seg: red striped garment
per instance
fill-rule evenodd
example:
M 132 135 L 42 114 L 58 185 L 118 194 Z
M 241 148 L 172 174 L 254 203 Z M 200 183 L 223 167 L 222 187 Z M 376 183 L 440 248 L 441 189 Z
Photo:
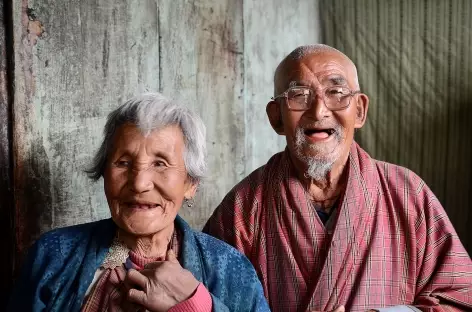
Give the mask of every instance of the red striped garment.
M 472 311 L 472 263 L 439 201 L 423 181 L 410 170 L 373 159 L 354 142 L 351 149 L 348 165 L 348 180 L 346 190 L 341 199 L 332 231 L 327 231 L 314 209 L 307 193 L 298 179 L 290 162 L 287 150 L 272 157 L 266 165 L 259 168 L 233 188 L 218 207 L 206 225 L 204 231 L 233 245 L 247 256 L 256 268 L 272 311 L 309 311 L 314 310 L 329 311 L 343 304 L 347 311 L 360 311 L 403 304 L 413 305 L 424 311 Z

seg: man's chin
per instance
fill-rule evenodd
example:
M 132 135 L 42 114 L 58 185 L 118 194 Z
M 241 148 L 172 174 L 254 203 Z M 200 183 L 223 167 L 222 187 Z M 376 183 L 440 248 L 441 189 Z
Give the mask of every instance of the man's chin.
M 301 158 L 307 160 L 312 160 L 322 162 L 333 162 L 338 158 L 338 154 L 336 149 L 320 148 L 317 145 L 316 149 L 315 149 L 310 146 L 308 146 L 301 151 Z

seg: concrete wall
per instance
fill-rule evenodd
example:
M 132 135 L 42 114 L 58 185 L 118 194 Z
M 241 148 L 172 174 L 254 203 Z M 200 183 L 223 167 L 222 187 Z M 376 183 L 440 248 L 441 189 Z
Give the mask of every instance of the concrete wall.
M 201 115 L 208 128 L 209 174 L 200 190 L 196 203 L 191 209 L 183 208 L 181 215 L 195 228 L 202 227 L 206 219 L 233 185 L 285 146 L 284 140 L 273 132 L 265 116 L 265 105 L 272 95 L 272 77 L 275 67 L 284 55 L 300 44 L 319 42 L 318 1 L 280 0 L 213 0 L 209 1 L 139 0 L 23 0 L 13 2 L 14 71 L 13 108 L 12 117 L 16 236 L 17 248 L 20 253 L 41 233 L 54 228 L 106 218 L 109 214 L 101 183 L 91 183 L 83 172 L 100 142 L 106 116 L 114 108 L 132 95 L 145 91 L 159 91 L 183 102 Z

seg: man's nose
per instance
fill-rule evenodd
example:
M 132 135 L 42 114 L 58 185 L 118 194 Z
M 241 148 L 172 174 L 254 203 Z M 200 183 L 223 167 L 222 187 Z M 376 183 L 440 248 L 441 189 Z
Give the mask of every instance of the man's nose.
M 311 105 L 309 112 L 314 119 L 317 120 L 321 120 L 331 115 L 332 112 L 328 108 L 325 103 L 323 96 L 322 96 L 318 93 L 316 93 L 313 97 Z

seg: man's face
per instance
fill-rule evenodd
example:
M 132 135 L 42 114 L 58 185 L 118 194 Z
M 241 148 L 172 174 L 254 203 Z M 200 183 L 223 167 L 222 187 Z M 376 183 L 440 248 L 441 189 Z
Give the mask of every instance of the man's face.
M 359 90 L 354 66 L 340 54 L 326 52 L 322 53 L 309 55 L 298 62 L 294 62 L 285 72 L 284 76 L 278 82 L 277 89 L 282 94 L 290 85 L 305 86 L 312 88 L 317 94 L 310 109 L 306 111 L 295 111 L 289 110 L 285 98 L 279 98 L 276 103 L 280 108 L 280 115 L 283 125 L 283 133 L 286 137 L 287 143 L 290 153 L 307 166 L 307 174 L 313 178 L 323 178 L 337 160 L 346 160 L 352 143 L 355 129 L 363 126 L 367 110 L 368 98 L 364 95 L 355 95 L 350 98 L 350 104 L 347 108 L 336 111 L 329 110 L 325 105 L 323 99 L 323 91 L 326 87 L 335 86 L 343 86 L 355 91 Z

